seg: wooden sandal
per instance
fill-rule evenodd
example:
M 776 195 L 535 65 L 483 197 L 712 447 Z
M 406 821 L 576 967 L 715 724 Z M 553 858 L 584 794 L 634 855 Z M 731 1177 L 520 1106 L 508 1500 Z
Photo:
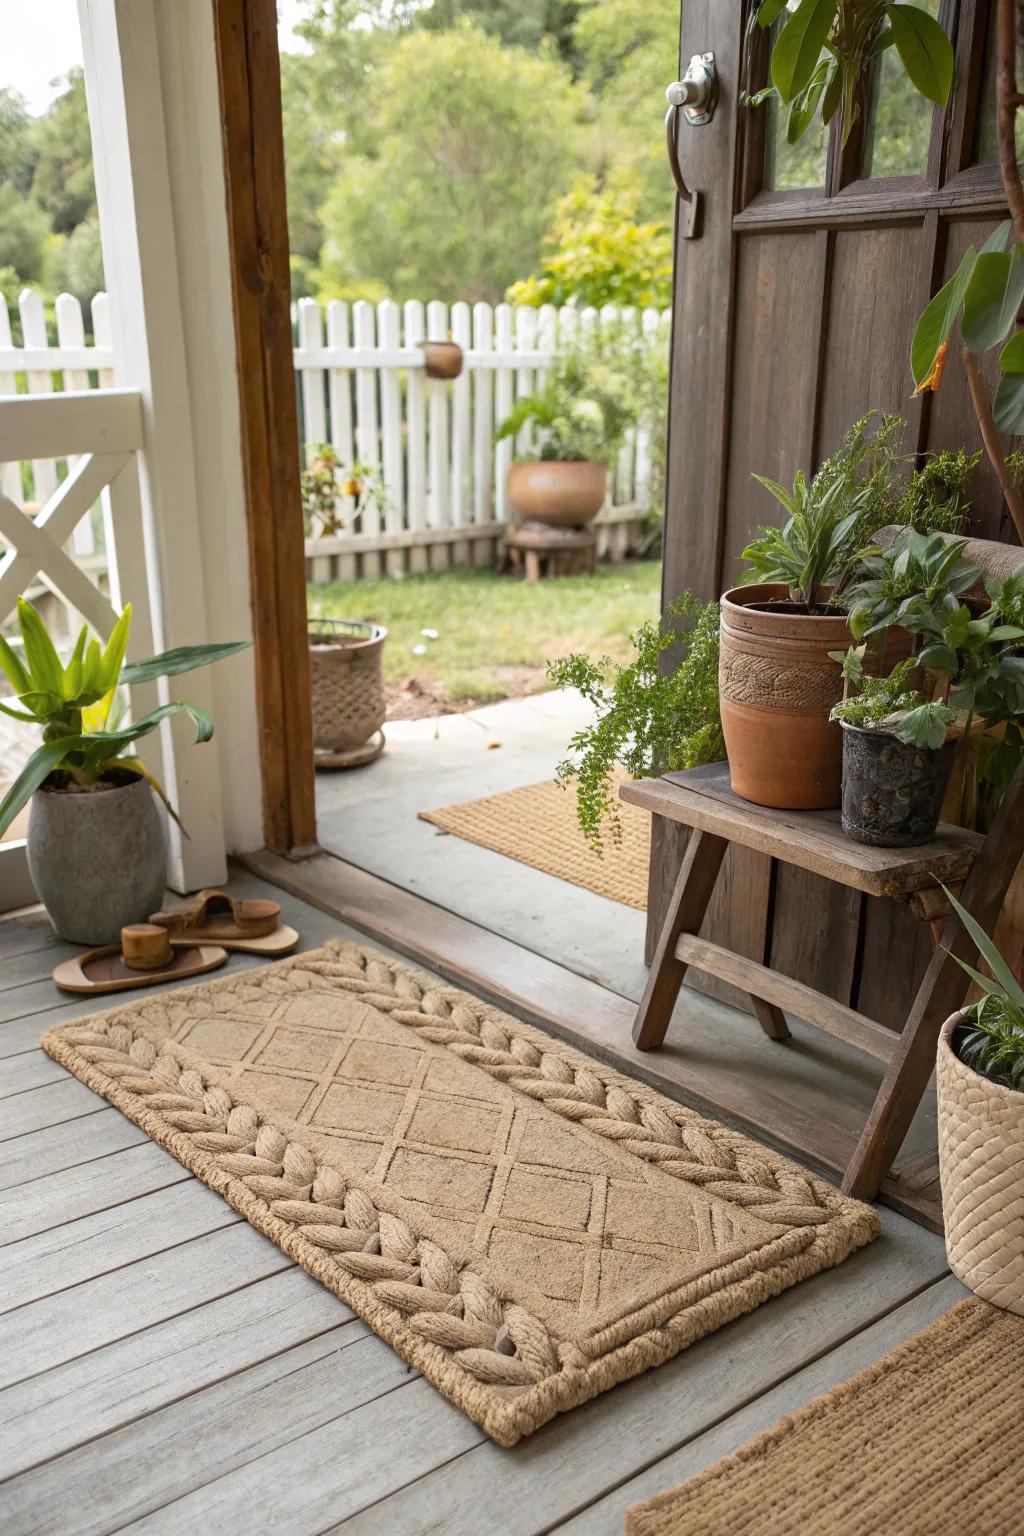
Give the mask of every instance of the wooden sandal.
M 149 921 L 166 929 L 174 939 L 205 940 L 220 944 L 226 941 L 253 940 L 273 934 L 279 924 L 281 908 L 277 902 L 263 898 L 239 899 L 222 890 L 205 889 L 178 906 L 152 915 Z
M 279 957 L 289 953 L 298 945 L 300 936 L 297 930 L 287 925 L 280 924 L 270 933 L 261 937 L 233 939 L 218 936 L 217 943 L 227 950 L 249 953 L 269 957 Z M 206 930 L 200 935 L 170 935 L 170 942 L 175 949 L 196 944 L 197 937 L 206 938 Z
M 152 985 L 163 981 L 180 980 L 218 968 L 228 960 L 227 951 L 221 946 L 191 944 L 173 947 L 167 932 L 152 924 L 137 924 L 123 928 L 121 943 L 96 947 L 56 966 L 52 974 L 56 985 L 67 992 L 100 994 Z

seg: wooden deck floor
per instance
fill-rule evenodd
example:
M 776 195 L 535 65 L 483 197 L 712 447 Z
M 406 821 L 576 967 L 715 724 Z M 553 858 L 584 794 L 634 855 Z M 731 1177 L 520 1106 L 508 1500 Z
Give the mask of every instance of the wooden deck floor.
M 457 1536 L 621 1533 L 625 1505 L 682 1480 L 827 1387 L 847 1378 L 952 1305 L 964 1292 L 948 1274 L 941 1239 L 888 1210 L 882 1238 L 835 1270 L 804 1283 L 650 1373 L 555 1422 L 509 1452 L 493 1445 L 354 1316 L 136 1128 L 37 1049 L 44 1029 L 91 1011 L 90 1000 L 63 1001 L 48 977 L 66 947 L 54 943 L 42 915 L 0 920 L 0 1527 L 9 1536 L 115 1532 L 320 1533 Z M 295 898 L 282 900 L 308 948 L 333 935 L 360 936 Z M 254 893 L 259 883 L 243 876 L 235 886 Z

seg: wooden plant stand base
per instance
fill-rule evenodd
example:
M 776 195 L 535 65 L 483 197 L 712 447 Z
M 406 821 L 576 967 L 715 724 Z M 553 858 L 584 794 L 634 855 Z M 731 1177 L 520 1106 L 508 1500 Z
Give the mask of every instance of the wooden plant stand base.
M 510 566 L 516 574 L 523 565 L 526 581 L 538 581 L 542 574 L 554 575 L 591 574 L 596 570 L 597 550 L 597 533 L 589 528 L 557 528 L 533 521 L 509 527 L 504 538 Z
M 844 836 L 837 811 L 783 811 L 760 807 L 737 797 L 730 788 L 727 763 L 622 785 L 621 799 L 691 828 L 632 1036 L 643 1052 L 661 1046 L 687 969 L 692 966 L 748 992 L 761 1026 L 773 1041 L 790 1037 L 783 1009 L 883 1062 L 886 1072 L 842 1182 L 846 1192 L 868 1200 L 876 1194 L 903 1141 L 933 1069 L 941 1024 L 963 1004 L 969 982 L 954 957 L 975 961 L 974 945 L 946 902 L 941 885 L 958 887 L 960 901 L 990 933 L 1024 850 L 1024 768 L 1019 769 L 986 836 L 943 824 L 929 844 L 909 849 L 870 848 Z M 934 953 L 900 1034 L 806 985 L 699 936 L 701 926 L 730 841 L 866 893 L 911 903 L 921 919 L 941 928 Z

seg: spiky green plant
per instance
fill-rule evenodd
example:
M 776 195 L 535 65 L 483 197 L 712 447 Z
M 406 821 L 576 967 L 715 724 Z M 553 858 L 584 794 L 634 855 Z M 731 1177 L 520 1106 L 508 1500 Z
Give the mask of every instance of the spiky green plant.
M 137 757 L 125 754 L 130 746 L 156 729 L 163 720 L 184 712 L 195 723 L 197 743 L 211 739 L 214 725 L 208 712 L 180 700 L 166 703 L 127 725 L 110 728 L 120 687 L 184 673 L 238 652 L 250 642 L 239 642 L 177 648 L 140 662 L 125 663 L 132 609 L 127 604 L 104 646 L 83 624 L 67 664 L 63 664 L 36 609 L 22 597 L 17 604 L 22 656 L 0 635 L 0 665 L 17 698 L 14 704 L 0 700 L 0 711 L 18 721 L 40 726 L 43 739 L 0 804 L 0 836 L 34 794 L 50 777 L 63 776 L 65 782 L 84 792 L 98 788 L 120 772 L 148 779 L 173 814 L 164 791 Z
M 963 1010 L 970 1023 L 955 1041 L 956 1052 L 962 1061 L 980 1075 L 1013 1090 L 1024 1086 L 1024 991 L 994 942 L 947 888 L 946 895 L 991 972 L 990 978 L 955 955 L 957 962 L 983 992 L 982 999 Z

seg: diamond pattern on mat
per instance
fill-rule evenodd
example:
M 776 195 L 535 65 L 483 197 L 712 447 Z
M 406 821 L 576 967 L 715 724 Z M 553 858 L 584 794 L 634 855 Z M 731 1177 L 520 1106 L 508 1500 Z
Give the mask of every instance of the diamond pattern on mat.
M 263 1012 L 258 1029 L 229 1010 L 215 1018 L 191 1017 L 175 1029 L 176 1040 L 228 1074 L 232 1091 L 309 1129 L 332 1160 L 349 1174 L 366 1174 L 428 1218 L 435 1239 L 445 1245 L 460 1242 L 504 1277 L 526 1277 L 551 1307 L 550 1320 L 574 1330 L 644 1293 L 652 1297 L 695 1276 L 721 1255 L 748 1253 L 771 1236 L 761 1219 L 685 1185 L 514 1091 L 361 999 L 324 983 Z

